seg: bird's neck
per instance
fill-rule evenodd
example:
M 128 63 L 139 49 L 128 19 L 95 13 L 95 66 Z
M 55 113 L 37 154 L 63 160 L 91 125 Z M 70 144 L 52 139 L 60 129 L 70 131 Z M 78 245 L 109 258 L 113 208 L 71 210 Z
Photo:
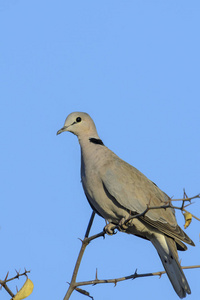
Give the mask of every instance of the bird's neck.
M 87 160 L 87 163 L 95 163 L 98 159 L 98 155 L 101 150 L 105 147 L 102 141 L 97 134 L 92 136 L 86 136 L 79 138 L 79 142 L 81 147 L 81 156 L 82 164 L 84 164 Z M 91 158 L 92 156 L 92 160 Z
M 104 145 L 102 140 L 101 140 L 97 134 L 93 135 L 90 135 L 78 137 L 80 146 L 82 147 L 80 148 L 91 148 L 91 146 L 95 145 L 99 145 L 103 146 Z

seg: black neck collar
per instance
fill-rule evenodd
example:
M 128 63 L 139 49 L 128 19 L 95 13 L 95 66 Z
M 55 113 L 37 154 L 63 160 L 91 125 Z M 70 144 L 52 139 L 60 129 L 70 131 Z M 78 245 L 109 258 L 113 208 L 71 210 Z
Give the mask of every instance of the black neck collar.
M 91 138 L 89 138 L 89 140 L 91 143 L 98 144 L 104 146 L 104 145 L 101 139 Z

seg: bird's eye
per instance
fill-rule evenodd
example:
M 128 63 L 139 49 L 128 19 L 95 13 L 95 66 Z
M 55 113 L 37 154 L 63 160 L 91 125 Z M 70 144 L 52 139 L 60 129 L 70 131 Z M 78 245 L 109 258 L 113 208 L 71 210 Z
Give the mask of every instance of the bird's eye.
M 76 122 L 81 122 L 81 117 L 77 117 L 76 120 Z

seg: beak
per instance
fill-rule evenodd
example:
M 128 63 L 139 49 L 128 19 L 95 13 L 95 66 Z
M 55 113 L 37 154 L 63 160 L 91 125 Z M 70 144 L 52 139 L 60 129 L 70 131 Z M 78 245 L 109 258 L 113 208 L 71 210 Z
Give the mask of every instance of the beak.
M 64 127 L 57 131 L 57 135 L 62 133 L 63 132 L 68 130 L 65 130 L 69 127 L 68 126 L 64 126 Z

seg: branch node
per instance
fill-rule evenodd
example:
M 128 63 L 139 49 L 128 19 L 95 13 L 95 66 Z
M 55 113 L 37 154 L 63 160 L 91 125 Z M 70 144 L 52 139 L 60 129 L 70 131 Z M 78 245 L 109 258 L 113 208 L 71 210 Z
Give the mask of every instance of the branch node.
M 117 283 L 117 279 L 115 279 L 114 283 L 114 287 L 116 287 Z
M 20 269 L 19 272 L 15 269 L 16 275 L 17 273 L 16 278 L 19 279 Z
M 136 269 L 134 274 L 131 276 L 132 280 L 133 280 L 138 277 L 137 269 Z

